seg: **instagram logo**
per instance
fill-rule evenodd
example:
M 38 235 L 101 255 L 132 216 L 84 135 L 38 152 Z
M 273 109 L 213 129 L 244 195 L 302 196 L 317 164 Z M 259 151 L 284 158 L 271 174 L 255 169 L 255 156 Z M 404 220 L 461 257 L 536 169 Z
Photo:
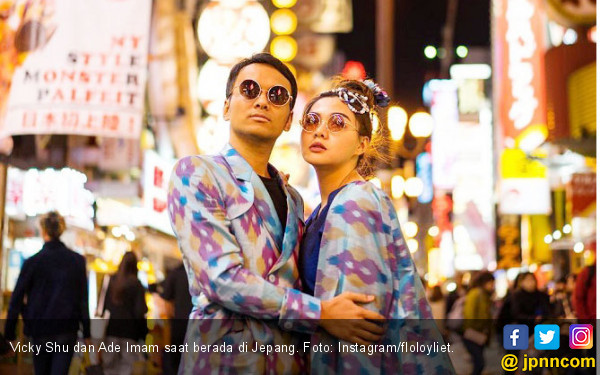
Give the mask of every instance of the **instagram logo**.
M 571 324 L 569 332 L 569 345 L 571 349 L 591 349 L 593 346 L 593 326 L 588 324 Z

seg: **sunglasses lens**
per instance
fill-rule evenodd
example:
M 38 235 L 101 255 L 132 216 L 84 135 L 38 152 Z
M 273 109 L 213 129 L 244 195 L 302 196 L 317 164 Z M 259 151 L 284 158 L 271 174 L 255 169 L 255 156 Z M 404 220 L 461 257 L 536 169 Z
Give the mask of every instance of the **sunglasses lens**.
M 275 105 L 280 106 L 285 105 L 288 101 L 290 97 L 288 92 L 287 89 L 282 86 L 273 86 L 270 90 L 269 88 L 268 95 L 269 101 Z
M 345 122 L 342 116 L 337 114 L 333 114 L 329 119 L 328 125 L 331 132 L 338 132 L 344 129 L 345 127 Z
M 302 126 L 305 131 L 311 132 L 315 131 L 318 127 L 319 126 L 320 120 L 319 116 L 315 113 L 308 113 L 304 118 L 302 122 Z
M 240 87 L 240 92 L 245 98 L 250 99 L 254 99 L 258 97 L 261 91 L 260 87 L 257 82 L 256 82 L 252 80 L 245 80 L 240 84 L 239 89 Z

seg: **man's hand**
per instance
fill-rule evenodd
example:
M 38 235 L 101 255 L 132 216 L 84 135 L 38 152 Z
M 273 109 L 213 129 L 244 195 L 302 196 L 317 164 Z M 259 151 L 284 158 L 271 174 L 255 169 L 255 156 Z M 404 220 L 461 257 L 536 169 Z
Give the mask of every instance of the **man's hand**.
M 374 297 L 356 293 L 346 292 L 330 300 L 321 302 L 321 319 L 319 323 L 328 333 L 339 339 L 364 345 L 368 345 L 380 340 L 385 331 L 381 325 L 372 321 L 383 320 L 385 317 L 377 313 L 358 306 L 357 303 L 368 303 L 373 301 Z

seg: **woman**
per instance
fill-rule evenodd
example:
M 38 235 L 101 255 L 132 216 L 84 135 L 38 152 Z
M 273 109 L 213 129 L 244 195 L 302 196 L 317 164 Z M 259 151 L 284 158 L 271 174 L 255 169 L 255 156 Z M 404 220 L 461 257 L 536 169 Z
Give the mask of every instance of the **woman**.
M 119 352 L 110 352 L 102 353 L 103 366 L 106 374 L 118 374 L 131 373 L 135 362 L 144 360 L 140 352 L 136 353 L 130 350 L 124 350 L 128 345 L 137 344 L 139 340 L 144 340 L 147 332 L 145 315 L 148 310 L 145 300 L 145 290 L 137 277 L 137 257 L 132 251 L 124 254 L 116 274 L 111 279 L 108 287 L 105 308 L 111 313 L 106 331 L 106 338 L 107 344 L 114 343 L 123 349 Z
M 304 291 L 324 300 L 348 291 L 374 295 L 375 301 L 365 306 L 387 317 L 388 328 L 380 344 L 395 344 L 412 341 L 443 343 L 431 315 L 424 291 L 402 235 L 394 206 L 389 198 L 384 192 L 365 180 L 371 170 L 370 159 L 375 153 L 377 138 L 372 140 L 373 125 L 372 120 L 375 105 L 386 106 L 390 99 L 373 81 L 341 81 L 334 90 L 321 93 L 306 105 L 301 122 L 303 129 L 301 142 L 303 158 L 315 168 L 319 182 L 321 202 L 307 221 L 300 253 L 299 265 Z M 336 353 L 311 352 L 312 373 L 340 373 L 350 370 L 355 373 L 454 373 L 449 360 L 445 353 L 418 354 L 387 351 L 369 355 L 365 353 L 348 353 L 347 342 L 339 340 L 320 330 L 312 338 L 312 343 L 329 345 Z M 369 337 L 356 336 L 354 341 L 365 344 Z M 375 349 L 388 348 L 378 345 Z
M 533 335 L 535 325 L 542 322 L 542 320 L 550 318 L 550 309 L 549 296 L 545 293 L 538 290 L 537 280 L 534 274 L 530 272 L 524 272 L 520 279 L 519 287 L 512 295 L 510 304 L 512 320 L 520 324 L 526 324 L 529 328 L 529 335 Z
M 487 271 L 483 271 L 474 278 L 471 287 L 467 293 L 464 305 L 463 342 L 472 359 L 472 374 L 477 375 L 481 374 L 485 366 L 484 357 L 484 347 L 488 343 L 491 330 L 492 316 L 492 295 L 495 289 L 495 280 L 493 275 Z

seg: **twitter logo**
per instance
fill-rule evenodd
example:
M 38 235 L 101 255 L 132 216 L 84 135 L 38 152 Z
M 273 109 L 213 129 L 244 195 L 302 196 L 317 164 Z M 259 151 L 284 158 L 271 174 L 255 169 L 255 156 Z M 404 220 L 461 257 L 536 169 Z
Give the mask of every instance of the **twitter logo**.
M 540 324 L 535 326 L 534 333 L 535 339 L 534 343 L 536 349 L 541 350 L 557 350 L 560 345 L 560 331 L 558 325 L 548 324 Z

